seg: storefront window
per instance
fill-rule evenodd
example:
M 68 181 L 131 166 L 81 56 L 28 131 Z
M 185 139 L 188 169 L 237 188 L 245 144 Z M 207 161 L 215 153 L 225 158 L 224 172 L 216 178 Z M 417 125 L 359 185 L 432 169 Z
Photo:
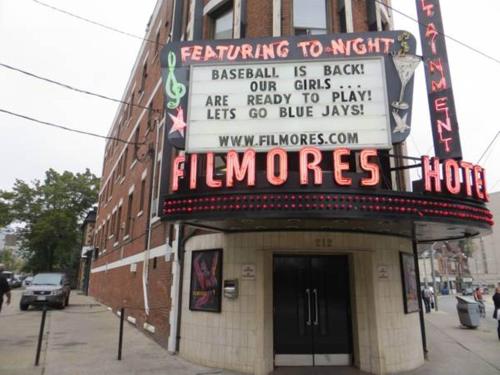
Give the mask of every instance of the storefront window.
M 326 4 L 325 0 L 293 0 L 293 22 L 295 35 L 306 35 L 325 34 L 327 33 L 326 10 Z

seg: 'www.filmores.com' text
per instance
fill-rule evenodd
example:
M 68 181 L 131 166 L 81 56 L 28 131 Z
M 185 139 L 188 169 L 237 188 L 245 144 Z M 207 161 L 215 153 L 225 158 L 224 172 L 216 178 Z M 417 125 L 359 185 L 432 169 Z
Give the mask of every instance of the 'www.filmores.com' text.
M 320 133 L 296 134 L 247 135 L 219 136 L 219 147 L 255 147 L 278 146 L 311 146 L 332 145 L 359 144 L 358 132 L 339 132 L 326 134 Z

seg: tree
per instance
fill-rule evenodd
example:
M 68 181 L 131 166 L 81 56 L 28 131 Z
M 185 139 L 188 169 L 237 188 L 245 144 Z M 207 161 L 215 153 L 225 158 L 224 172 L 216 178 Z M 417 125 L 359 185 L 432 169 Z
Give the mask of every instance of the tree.
M 22 268 L 24 264 L 22 260 L 15 256 L 12 250 L 7 248 L 4 248 L 0 255 L 0 263 L 4 264 L 7 270 L 9 270 L 19 272 Z
M 459 248 L 464 255 L 468 258 L 472 257 L 475 250 L 475 245 L 471 238 L 465 238 L 467 239 L 459 240 L 458 245 Z
M 48 271 L 69 271 L 76 261 L 81 239 L 80 225 L 86 213 L 97 201 L 99 183 L 99 179 L 87 169 L 84 173 L 73 173 L 66 171 L 61 174 L 50 168 L 45 174 L 45 178 L 43 182 L 36 180 L 30 184 L 17 179 L 11 192 L 0 192 L 0 219 L 9 222 L 17 221 L 24 224 L 18 230 L 21 240 L 21 249 L 26 259 L 26 270 L 33 272 Z

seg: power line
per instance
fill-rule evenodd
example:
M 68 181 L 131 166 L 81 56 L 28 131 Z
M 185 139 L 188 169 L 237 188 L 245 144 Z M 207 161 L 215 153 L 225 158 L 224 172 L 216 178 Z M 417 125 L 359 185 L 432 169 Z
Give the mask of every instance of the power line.
M 478 160 L 476 164 L 479 164 L 480 162 L 483 158 L 487 152 L 494 143 L 497 138 L 500 134 L 500 131 L 498 131 L 492 140 L 488 145 L 484 152 L 483 152 L 481 156 Z
M 75 18 L 80 20 L 103 28 L 127 36 L 140 40 L 155 44 L 158 44 L 157 41 L 142 37 L 104 24 L 73 13 L 38 0 L 31 0 L 40 5 L 61 13 Z M 439 30 L 436 30 L 438 34 L 454 42 L 495 62 L 500 64 L 500 60 L 482 51 Z M 422 26 L 427 27 L 428 25 L 409 15 L 380 0 L 372 0 L 375 2 L 382 5 Z
M 470 45 L 455 38 L 444 33 L 444 31 L 436 30 L 437 33 L 448 39 L 453 41 L 458 44 L 491 60 L 500 65 L 500 60 Z M 429 25 L 393 7 L 380 0 L 373 0 L 373 1 L 382 5 L 405 17 L 406 18 L 411 20 L 422 26 L 426 27 Z M 36 1 L 38 0 L 33 0 Z
M 106 25 L 102 23 L 86 18 L 65 10 L 46 3 L 42 2 L 38 0 L 31 0 L 39 5 L 46 7 L 55 11 L 72 17 L 80 20 L 100 27 L 132 38 L 148 42 L 156 45 L 158 43 L 154 40 L 151 40 L 131 33 L 126 31 L 121 30 L 111 26 Z
M 144 142 L 129 142 L 120 138 L 106 136 L 94 133 L 81 130 L 75 129 L 45 121 L 39 120 L 29 116 L 24 115 L 7 110 L 0 108 L 0 112 L 8 114 L 12 116 L 21 118 L 40 124 L 56 128 L 67 131 L 86 135 L 104 139 L 117 141 L 125 144 L 140 145 L 144 145 Z
M 97 97 L 111 101 L 136 107 L 149 110 L 151 108 L 133 103 L 114 98 L 101 94 L 86 90 L 80 89 L 62 82 L 54 80 L 49 78 L 43 77 L 38 75 L 16 67 L 0 62 L 0 66 L 20 73 L 28 76 L 34 78 L 71 90 L 88 95 Z M 152 109 L 152 111 L 157 113 L 161 113 L 163 111 L 156 109 Z

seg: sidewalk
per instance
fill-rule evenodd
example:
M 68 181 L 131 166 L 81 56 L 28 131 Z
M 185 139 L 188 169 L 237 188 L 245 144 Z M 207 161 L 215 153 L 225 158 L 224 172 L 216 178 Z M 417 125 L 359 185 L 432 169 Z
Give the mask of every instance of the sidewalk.
M 454 296 L 440 298 L 440 310 L 425 315 L 428 352 L 428 357 L 424 366 L 407 374 L 416 375 L 464 375 L 468 374 L 487 375 L 500 374 L 500 342 L 496 333 L 497 322 L 492 319 L 493 305 L 486 300 L 486 319 L 481 319 L 481 325 L 476 329 L 469 329 L 460 326 L 455 304 Z
M 39 367 L 33 367 L 35 355 L 37 338 L 42 311 L 32 310 L 20 313 L 18 307 L 19 291 L 15 291 L 13 301 L 0 315 L 0 375 L 86 375 L 167 374 L 185 375 L 218 374 L 230 375 L 234 373 L 195 365 L 169 353 L 126 321 L 124 325 L 124 339 L 122 361 L 117 360 L 117 350 L 119 321 L 118 317 L 91 298 L 72 292 L 70 306 L 64 310 L 48 310 L 43 348 Z

